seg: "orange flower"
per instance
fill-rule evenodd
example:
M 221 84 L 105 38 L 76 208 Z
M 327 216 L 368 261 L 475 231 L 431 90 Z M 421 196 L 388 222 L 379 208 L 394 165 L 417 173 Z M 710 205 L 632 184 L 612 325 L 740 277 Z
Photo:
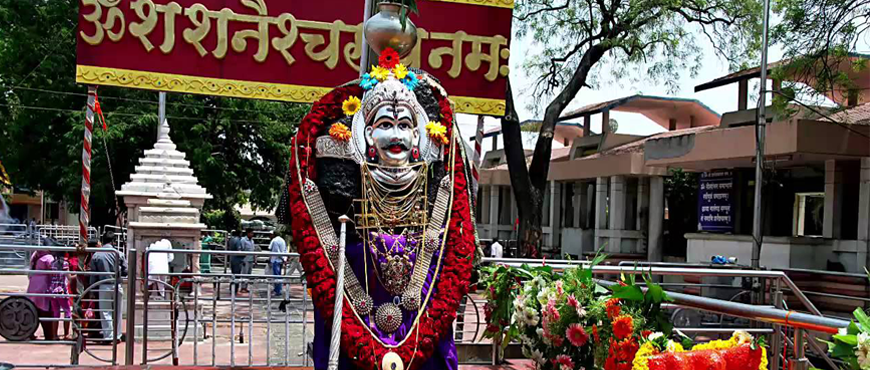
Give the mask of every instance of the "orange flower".
M 627 315 L 623 315 L 618 317 L 614 320 L 612 324 L 613 328 L 613 332 L 617 339 L 623 339 L 627 338 L 632 335 L 633 329 L 633 319 Z
M 592 327 L 593 336 L 595 340 L 596 344 L 600 342 L 599 332 L 598 334 L 598 329 L 597 325 L 594 324 Z
M 351 132 L 348 127 L 341 123 L 335 123 L 330 127 L 329 132 L 330 136 L 337 140 L 342 141 L 348 141 L 351 137 Z
M 614 298 L 607 301 L 605 305 L 608 318 L 611 320 L 620 315 L 621 311 L 619 304 L 619 299 Z

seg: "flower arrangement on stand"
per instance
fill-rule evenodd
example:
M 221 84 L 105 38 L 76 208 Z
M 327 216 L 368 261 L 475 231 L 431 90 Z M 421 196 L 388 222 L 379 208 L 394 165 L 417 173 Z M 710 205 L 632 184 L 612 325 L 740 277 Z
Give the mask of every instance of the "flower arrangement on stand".
M 534 361 L 537 370 L 597 369 L 614 370 L 766 370 L 767 358 L 763 336 L 757 339 L 744 332 L 736 331 L 730 339 L 697 344 L 683 335 L 678 343 L 672 339 L 672 327 L 661 308 L 662 303 L 669 300 L 664 290 L 647 275 L 643 275 L 643 284 L 636 283 L 636 274 L 622 275 L 615 284 L 593 279 L 592 268 L 606 257 L 600 254 L 588 264 L 556 272 L 550 265 L 511 267 L 500 265 L 485 268 L 482 282 L 486 285 L 488 302 L 486 306 L 487 336 L 501 342 L 503 348 L 513 341 L 521 343 L 524 355 Z M 860 342 L 856 333 L 850 332 L 852 337 L 840 337 L 845 343 Z M 866 315 L 858 318 L 863 328 L 870 328 L 870 319 Z M 857 362 L 866 360 L 869 353 L 859 350 L 855 356 Z M 860 328 L 854 323 L 851 330 Z
M 593 280 L 591 267 L 604 260 L 605 255 L 599 255 L 587 266 L 578 266 L 558 274 L 549 266 L 511 268 L 506 266 L 488 267 L 484 272 L 489 301 L 485 309 L 488 325 L 487 336 L 499 339 L 504 346 L 516 339 L 522 344 L 524 355 L 534 361 L 538 370 L 558 370 L 603 368 L 607 370 L 630 370 L 641 339 L 655 331 L 670 332 L 671 327 L 665 318 L 660 307 L 667 297 L 661 287 L 646 278 L 646 291 L 636 284 L 634 275 L 623 276 L 617 285 L 606 287 Z
M 870 319 L 863 309 L 859 307 L 852 313 L 855 319 L 848 327 L 840 329 L 838 333 L 832 337 L 831 341 L 820 340 L 828 345 L 828 350 L 831 356 L 844 362 L 846 366 L 845 368 L 851 370 L 870 370 Z

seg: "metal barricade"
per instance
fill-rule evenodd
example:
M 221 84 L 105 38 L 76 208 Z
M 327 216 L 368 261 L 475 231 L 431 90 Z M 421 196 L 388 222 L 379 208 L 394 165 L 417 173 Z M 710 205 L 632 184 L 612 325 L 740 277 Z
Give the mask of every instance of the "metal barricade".
M 11 349 L 0 351 L 0 362 L 14 362 L 16 367 L 50 367 L 118 365 L 118 349 L 119 341 L 108 341 L 111 347 L 109 356 L 98 355 L 96 347 L 102 343 L 89 337 L 88 333 L 101 332 L 104 328 L 84 328 L 89 323 L 101 323 L 110 318 L 118 328 L 122 320 L 120 300 L 122 280 L 120 270 L 116 265 L 116 270 L 112 272 L 77 271 L 68 269 L 60 270 L 36 270 L 28 268 L 1 268 L 0 274 L 28 276 L 28 287 L 22 287 L 24 291 L 0 291 L 4 303 L 13 298 L 23 298 L 27 301 L 19 300 L 16 312 L 3 315 L 3 319 L 15 319 L 14 323 L 4 322 L 4 328 L 14 328 L 18 334 L 33 332 L 33 336 L 26 338 L 13 338 L 16 340 L 0 340 L 0 345 Z M 59 275 L 65 276 L 65 284 L 69 278 L 88 277 L 96 277 L 99 281 L 81 286 L 81 291 L 69 291 L 67 284 L 62 291 L 42 292 L 28 292 L 33 278 L 39 276 L 55 277 Z M 88 248 L 80 249 L 72 247 L 36 245 L 0 244 L 0 251 L 12 250 L 33 253 L 44 251 L 54 253 L 56 258 L 63 258 L 60 254 L 75 253 L 91 254 L 100 252 L 114 254 L 119 262 L 123 256 L 118 250 L 107 248 Z M 56 362 L 59 357 L 44 357 L 45 363 L 33 362 L 10 361 L 4 356 L 26 355 L 44 345 L 67 345 L 71 347 L 69 361 L 64 363 Z M 70 340 L 55 338 L 58 329 L 54 324 L 71 327 L 75 340 Z M 55 316 L 54 311 L 60 312 L 66 301 L 70 303 L 70 311 L 64 313 L 65 317 Z M 47 300 L 48 312 L 39 313 L 37 301 Z M 42 336 L 48 340 L 35 340 L 39 325 L 43 328 Z M 82 364 L 79 357 L 83 353 L 88 353 L 89 359 L 88 364 Z M 104 292 L 95 298 L 88 294 L 97 290 Z M 30 320 L 33 314 L 33 310 L 37 310 L 35 320 Z M 45 333 L 45 329 L 56 332 L 49 335 Z M 83 308 L 90 305 L 95 307 L 87 310 Z M 91 317 L 85 313 L 92 312 L 95 316 Z M 103 288 L 108 284 L 110 289 Z
M 140 353 L 136 354 L 133 346 L 127 346 L 127 364 L 133 365 L 133 358 L 138 358 L 140 364 L 168 364 L 184 366 L 306 366 L 310 364 L 308 345 L 313 332 L 313 307 L 309 298 L 304 278 L 293 265 L 287 262 L 281 275 L 273 275 L 270 269 L 256 269 L 246 273 L 214 272 L 151 273 L 143 270 L 143 277 L 135 279 L 140 288 L 128 287 L 142 293 L 135 301 L 128 300 L 128 323 L 128 330 L 142 327 Z M 145 267 L 156 254 L 192 255 L 194 259 L 203 254 L 222 256 L 226 259 L 250 257 L 257 258 L 283 257 L 298 263 L 298 253 L 240 252 L 215 250 L 151 249 L 142 253 Z M 172 296 L 161 295 L 158 288 L 142 286 L 146 282 L 168 283 L 174 287 Z M 154 338 L 154 327 L 168 322 L 169 334 Z M 162 315 L 162 321 L 154 322 L 160 310 L 168 307 L 172 315 Z M 276 286 L 281 286 L 281 296 L 274 295 Z
M 80 238 L 80 231 L 79 226 L 59 225 L 37 225 L 36 227 L 40 236 L 54 239 L 63 245 L 72 246 L 79 242 Z M 88 237 L 93 238 L 97 236 L 98 230 L 93 227 L 88 227 Z

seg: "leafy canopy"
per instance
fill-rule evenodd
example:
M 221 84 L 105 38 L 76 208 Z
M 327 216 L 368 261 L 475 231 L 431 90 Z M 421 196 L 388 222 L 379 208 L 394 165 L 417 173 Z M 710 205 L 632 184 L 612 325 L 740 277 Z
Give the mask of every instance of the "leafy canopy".
M 30 0 L 0 0 L 0 157 L 15 186 L 44 191 L 52 198 L 65 200 L 72 211 L 77 212 L 80 198 L 82 142 L 86 88 L 75 83 L 77 1 L 71 0 L 34 1 Z M 225 228 L 237 227 L 236 205 L 249 201 L 255 207 L 268 209 L 274 207 L 289 157 L 289 143 L 296 124 L 308 109 L 305 105 L 262 101 L 170 94 L 167 107 L 172 139 L 186 155 L 200 182 L 215 199 L 205 202 L 206 215 L 219 215 L 209 218 L 209 226 Z M 115 189 L 128 181 L 145 149 L 150 149 L 156 140 L 157 122 L 157 93 L 100 86 L 98 93 L 108 124 L 108 132 L 95 126 L 92 161 L 92 222 L 97 225 L 115 223 L 113 192 L 106 152 L 111 159 Z
M 593 73 L 583 85 L 593 87 L 603 80 L 619 80 L 630 76 L 647 78 L 666 84 L 670 91 L 677 91 L 680 87 L 677 82 L 682 71 L 689 70 L 693 75 L 697 72 L 703 56 L 699 41 L 709 41 L 721 57 L 728 61 L 730 69 L 737 69 L 755 57 L 760 45 L 760 19 L 762 8 L 759 0 L 519 0 L 516 7 L 517 31 L 520 38 L 529 37 L 541 51 L 526 61 L 525 70 L 529 75 L 537 77 L 533 97 L 549 97 L 566 85 L 580 65 L 585 52 L 597 45 L 607 51 L 602 61 L 610 70 L 609 75 L 599 78 Z

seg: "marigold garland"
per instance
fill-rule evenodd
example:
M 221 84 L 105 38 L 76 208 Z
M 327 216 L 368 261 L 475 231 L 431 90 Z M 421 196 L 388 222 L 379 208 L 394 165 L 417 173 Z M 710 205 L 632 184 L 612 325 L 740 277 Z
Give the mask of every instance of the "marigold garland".
M 751 344 L 752 338 L 749 334 L 741 331 L 736 331 L 729 340 L 715 340 L 700 344 L 695 345 L 690 351 L 685 351 L 681 344 L 671 341 L 667 341 L 667 348 L 663 351 L 659 350 L 652 341 L 648 341 L 643 344 L 637 352 L 632 363 L 632 370 L 650 370 L 650 358 L 663 354 L 671 354 L 691 352 L 698 356 L 703 356 L 702 352 L 709 352 L 711 356 L 717 356 L 721 355 L 726 363 L 743 364 L 747 363 L 751 359 L 747 356 L 753 356 L 756 351 L 760 350 L 759 370 L 767 370 L 768 363 L 766 350 L 763 346 L 753 349 Z M 669 359 L 663 362 L 669 364 L 675 361 L 682 361 L 677 359 Z M 685 361 L 691 361 L 687 359 Z
M 425 312 L 420 315 L 416 329 L 409 332 L 403 344 L 394 348 L 388 348 L 376 340 L 368 329 L 361 323 L 352 310 L 350 303 L 346 299 L 342 313 L 341 349 L 359 368 L 380 368 L 380 361 L 387 352 L 394 352 L 400 356 L 407 369 L 417 369 L 429 359 L 438 343 L 451 329 L 461 297 L 467 292 L 475 247 L 467 187 L 468 183 L 465 174 L 465 164 L 461 155 L 456 155 L 454 163 L 444 163 L 445 169 L 455 169 L 452 208 L 443 251 L 441 272 L 433 283 L 434 291 Z M 306 276 L 308 286 L 312 287 L 313 302 L 323 317 L 328 318 L 333 315 L 335 292 L 335 273 L 330 267 L 301 193 L 299 177 L 315 179 L 317 175 L 315 167 L 316 137 L 327 122 L 332 122 L 343 114 L 342 103 L 351 96 L 360 97 L 364 90 L 360 85 L 352 84 L 331 91 L 315 103 L 308 115 L 302 121 L 292 143 L 293 150 L 289 168 L 290 172 L 300 176 L 290 176 L 288 188 L 292 218 L 293 238 L 299 241 L 300 259 L 306 271 L 311 271 Z M 448 100 L 436 88 L 432 90 L 441 110 L 441 119 L 447 129 L 446 136 L 450 136 L 453 123 L 453 113 Z M 443 149 L 447 154 L 450 150 L 446 145 Z M 378 78 L 374 69 L 371 77 Z

